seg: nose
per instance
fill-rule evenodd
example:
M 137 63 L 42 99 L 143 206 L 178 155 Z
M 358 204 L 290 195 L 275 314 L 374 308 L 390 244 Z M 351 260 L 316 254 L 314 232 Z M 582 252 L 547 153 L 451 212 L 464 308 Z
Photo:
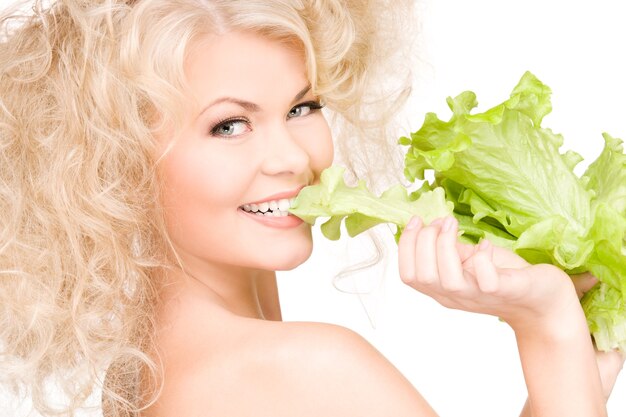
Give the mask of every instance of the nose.
M 291 174 L 300 174 L 310 171 L 310 155 L 303 143 L 299 142 L 297 132 L 291 130 L 283 123 L 278 123 L 267 131 L 267 137 L 263 140 L 264 148 L 264 157 L 261 169 L 264 174 L 268 175 Z

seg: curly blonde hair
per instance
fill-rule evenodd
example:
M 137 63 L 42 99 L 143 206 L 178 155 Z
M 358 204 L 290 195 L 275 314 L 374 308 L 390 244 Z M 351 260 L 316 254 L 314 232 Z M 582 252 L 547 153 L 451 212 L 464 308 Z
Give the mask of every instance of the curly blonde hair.
M 323 98 L 338 129 L 337 148 L 358 177 L 385 165 L 396 148 L 385 128 L 408 94 L 411 66 L 407 56 L 400 56 L 411 33 L 411 0 L 107 0 L 35 0 L 27 13 L 15 7 L 0 16 L 0 233 L 0 382 L 16 387 L 26 387 L 39 413 L 73 415 L 95 389 L 101 389 L 107 416 L 131 415 L 154 398 L 159 389 L 153 384 L 160 368 L 151 357 L 154 313 L 163 269 L 170 264 L 167 235 L 159 206 L 154 133 L 162 123 L 178 126 L 185 82 L 183 66 L 189 46 L 202 34 L 244 30 L 302 47 L 313 91 Z M 46 385 L 55 380 L 69 401 L 62 411 L 54 408 L 46 394 Z M 139 386 L 152 386 L 141 396 Z

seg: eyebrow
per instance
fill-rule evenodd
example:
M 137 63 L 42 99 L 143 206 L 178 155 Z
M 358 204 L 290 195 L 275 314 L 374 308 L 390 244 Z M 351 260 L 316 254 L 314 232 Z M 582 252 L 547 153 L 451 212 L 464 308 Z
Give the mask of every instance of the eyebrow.
M 232 97 L 227 96 L 225 97 L 221 97 L 213 101 L 203 108 L 203 110 L 199 113 L 202 114 L 211 107 L 224 102 L 231 103 L 235 104 L 250 112 L 256 112 L 260 111 L 260 107 L 258 104 L 248 101 L 239 99 Z M 296 94 L 293 100 L 293 103 L 297 102 L 305 96 L 311 89 L 311 85 L 309 84 Z

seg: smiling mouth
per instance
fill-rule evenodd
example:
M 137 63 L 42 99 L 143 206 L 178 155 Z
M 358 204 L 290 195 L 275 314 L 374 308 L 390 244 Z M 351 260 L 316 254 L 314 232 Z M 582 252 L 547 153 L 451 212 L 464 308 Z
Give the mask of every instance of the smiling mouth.
M 289 215 L 288 211 L 295 200 L 295 197 L 290 199 L 285 199 L 271 200 L 259 203 L 246 204 L 240 207 L 243 211 L 261 216 L 274 217 L 285 217 Z

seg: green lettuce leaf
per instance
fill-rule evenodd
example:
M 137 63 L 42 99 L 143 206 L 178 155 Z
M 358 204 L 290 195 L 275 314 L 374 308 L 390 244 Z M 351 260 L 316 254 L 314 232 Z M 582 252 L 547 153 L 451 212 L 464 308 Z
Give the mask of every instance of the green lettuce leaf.
M 586 293 L 581 302 L 584 311 L 586 315 L 588 324 L 590 331 L 593 335 L 596 346 L 599 350 L 606 351 L 619 348 L 623 351 L 626 347 L 625 341 L 626 339 L 626 304 L 620 291 L 604 283 L 599 283 Z
M 601 350 L 608 350 L 618 348 L 626 351 L 626 254 L 624 250 L 623 241 L 626 231 L 626 218 L 622 215 L 612 206 L 607 203 L 611 200 L 599 199 L 592 203 L 596 214 L 594 224 L 591 229 L 590 234 L 595 243 L 593 250 L 585 265 L 590 272 L 601 280 L 598 290 L 586 294 L 582 304 L 597 347 Z M 616 194 L 607 188 L 608 194 Z
M 322 233 L 329 239 L 336 240 L 340 238 L 341 231 L 340 227 L 344 220 L 348 235 L 353 237 L 381 223 L 391 223 L 397 226 L 396 239 L 412 217 L 418 215 L 427 224 L 436 218 L 452 214 L 453 204 L 445 200 L 444 189 L 434 189 L 423 193 L 418 196 L 411 196 L 403 186 L 399 185 L 392 187 L 378 197 L 369 191 L 364 181 L 359 181 L 355 187 L 346 186 L 343 176 L 346 169 L 333 165 L 322 172 L 320 184 L 306 187 L 298 194 L 289 212 L 301 218 L 308 223 L 314 225 L 317 218 L 328 218 L 321 226 Z
M 403 139 L 402 143 L 410 143 L 405 160 L 405 174 L 409 180 L 424 179 L 424 170 L 433 169 L 439 176 L 453 181 L 465 189 L 457 200 L 470 208 L 476 222 L 486 218 L 494 220 L 511 235 L 521 239 L 518 247 L 536 260 L 552 260 L 569 270 L 582 266 L 589 254 L 586 236 L 592 221 L 590 202 L 592 195 L 574 173 L 573 168 L 581 158 L 574 153 L 558 153 L 563 141 L 561 136 L 540 127 L 539 123 L 551 109 L 549 89 L 530 73 L 526 73 L 507 101 L 483 113 L 469 114 L 477 104 L 475 94 L 468 91 L 447 102 L 454 115 L 446 123 L 431 113 L 426 116 L 423 126 L 409 138 Z
M 400 144 L 408 146 L 405 161 L 405 176 L 411 181 L 424 179 L 425 170 L 434 170 L 435 180 L 431 186 L 445 188 L 447 198 L 454 203 L 454 213 L 466 238 L 473 242 L 487 237 L 498 245 L 510 248 L 532 263 L 553 263 L 569 273 L 591 271 L 602 282 L 584 298 L 583 306 L 592 332 L 599 348 L 605 350 L 619 346 L 626 348 L 626 164 L 621 141 L 605 134 L 605 149 L 581 179 L 573 172 L 582 157 L 573 151 L 560 153 L 563 137 L 541 126 L 542 119 L 551 111 L 550 89 L 527 71 L 505 102 L 482 113 L 470 114 L 477 105 L 475 93 L 467 91 L 447 101 L 452 113 L 450 120 L 444 122 L 432 113 L 426 115 L 423 126 L 409 138 L 400 138 Z
M 583 157 L 572 151 L 561 152 L 563 137 L 540 125 L 552 108 L 550 100 L 552 90 L 527 71 L 506 101 L 482 113 L 471 113 L 477 105 L 476 95 L 469 90 L 446 100 L 453 116 L 447 121 L 440 120 L 434 113 L 428 113 L 421 128 L 407 137 L 400 138 L 399 143 L 407 147 L 404 173 L 410 182 L 423 181 L 421 188 L 411 194 L 402 186 L 393 187 L 378 197 L 370 192 L 362 180 L 353 188 L 344 183 L 342 167 L 331 167 L 323 172 L 320 184 L 304 188 L 289 211 L 313 225 L 319 217 L 328 218 L 320 228 L 328 239 L 339 239 L 343 223 L 349 235 L 354 236 L 382 222 L 396 224 L 396 240 L 411 217 L 418 214 L 427 224 L 435 218 L 452 213 L 458 219 L 463 241 L 476 243 L 485 238 L 497 245 L 511 249 L 532 263 L 552 263 L 570 274 L 591 271 L 600 281 L 581 301 L 592 333 L 599 349 L 626 348 L 626 161 L 621 140 L 604 133 L 605 148 L 581 178 L 573 171 Z M 424 181 L 426 170 L 435 173 L 432 183 Z
M 472 212 L 470 205 L 466 204 L 462 201 L 462 196 L 466 196 L 467 189 L 461 185 L 447 178 L 437 178 L 432 184 L 424 183 L 420 189 L 415 192 L 416 196 L 428 190 L 439 187 L 445 189 L 446 199 L 454 204 L 454 215 L 459 223 L 459 229 L 462 233 L 460 240 L 466 243 L 475 244 L 479 242 L 483 239 L 487 239 L 498 246 L 513 249 L 516 239 L 516 237 L 507 232 L 499 223 L 488 218 L 475 217 Z
M 593 190 L 595 195 L 593 201 L 599 203 L 605 203 L 612 207 L 616 212 L 622 216 L 626 216 L 626 156 L 623 152 L 623 145 L 621 140 L 604 133 L 605 146 L 601 154 L 588 168 L 583 177 L 587 182 L 588 189 Z

